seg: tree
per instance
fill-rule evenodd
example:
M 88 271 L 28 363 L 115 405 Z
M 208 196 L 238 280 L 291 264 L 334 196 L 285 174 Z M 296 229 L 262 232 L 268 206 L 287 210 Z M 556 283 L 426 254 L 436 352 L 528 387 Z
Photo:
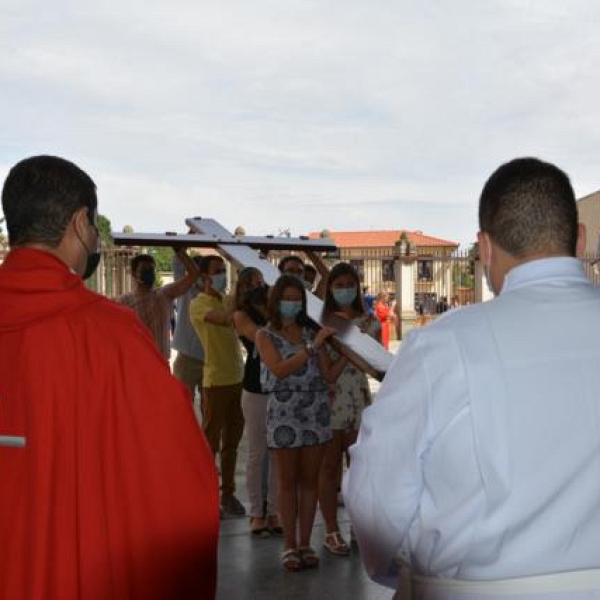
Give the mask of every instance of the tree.
M 6 239 L 3 228 L 3 225 L 2 225 L 5 221 L 5 217 L 1 217 L 3 218 L 0 218 L 0 246 L 2 246 L 6 244 Z
M 103 247 L 113 247 L 114 243 L 111 234 L 112 229 L 111 224 L 109 219 L 103 215 L 99 214 L 97 224 L 98 222 L 98 229 L 101 241 Z
M 172 247 L 153 247 L 149 249 L 148 253 L 153 256 L 155 261 L 156 267 L 156 271 L 163 271 L 168 272 L 172 271 L 172 265 L 174 253 Z

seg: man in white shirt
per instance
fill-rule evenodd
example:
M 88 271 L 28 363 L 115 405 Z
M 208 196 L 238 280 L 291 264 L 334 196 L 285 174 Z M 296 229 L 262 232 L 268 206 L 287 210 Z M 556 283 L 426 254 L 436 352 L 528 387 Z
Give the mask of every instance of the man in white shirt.
M 351 448 L 351 465 L 344 487 L 344 496 L 367 570 L 376 581 L 398 589 L 396 597 L 435 600 L 517 598 L 600 599 L 600 292 L 588 281 L 580 261 L 574 257 L 585 244 L 583 226 L 578 226 L 576 202 L 568 177 L 553 165 L 529 158 L 514 160 L 500 167 L 488 180 L 480 197 L 478 237 L 481 257 L 495 300 L 446 313 L 429 327 L 410 332 L 386 376 L 374 405 L 364 412 L 358 443 Z

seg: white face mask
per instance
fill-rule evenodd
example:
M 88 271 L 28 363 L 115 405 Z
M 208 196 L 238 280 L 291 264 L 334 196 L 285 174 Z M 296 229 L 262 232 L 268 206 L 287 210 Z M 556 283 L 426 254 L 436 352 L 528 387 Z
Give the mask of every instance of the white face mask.
M 492 295 L 496 296 L 500 295 L 503 285 L 503 281 L 498 291 L 494 289 L 491 276 L 491 269 L 492 253 L 492 249 L 491 244 L 489 248 L 488 264 L 483 267 L 484 271 L 484 275 L 486 282 L 487 287 Z
M 218 293 L 222 293 L 225 291 L 227 284 L 227 273 L 217 273 L 211 276 L 211 285 L 212 289 Z
M 497 295 L 492 285 L 490 272 L 490 268 L 489 266 L 485 266 L 483 267 L 484 271 L 484 275 L 489 292 L 493 294 L 493 295 Z

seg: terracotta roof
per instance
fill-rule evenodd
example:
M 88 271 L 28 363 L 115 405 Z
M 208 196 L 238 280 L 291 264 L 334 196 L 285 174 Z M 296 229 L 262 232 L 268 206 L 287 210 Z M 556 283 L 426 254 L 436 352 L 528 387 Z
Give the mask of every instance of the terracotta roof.
M 433 246 L 444 247 L 459 247 L 458 243 L 426 235 L 419 231 L 395 230 L 365 231 L 357 231 L 345 232 L 329 230 L 330 236 L 339 248 L 389 247 L 393 246 L 399 239 L 403 231 L 405 231 L 410 241 L 417 247 L 429 247 Z M 308 237 L 312 239 L 317 239 L 321 237 L 320 232 L 311 232 Z

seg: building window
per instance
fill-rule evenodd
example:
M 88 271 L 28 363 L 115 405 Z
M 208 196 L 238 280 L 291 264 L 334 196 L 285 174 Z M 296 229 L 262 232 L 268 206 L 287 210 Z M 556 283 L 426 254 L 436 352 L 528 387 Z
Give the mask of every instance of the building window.
M 350 265 L 354 268 L 358 275 L 360 282 L 364 281 L 364 260 L 362 259 L 352 259 L 350 260 L 349 261 Z
M 433 281 L 433 260 L 419 260 L 417 263 L 417 275 L 418 281 Z
M 381 264 L 382 280 L 385 282 L 391 282 L 395 281 L 394 270 L 394 259 L 382 259 Z

